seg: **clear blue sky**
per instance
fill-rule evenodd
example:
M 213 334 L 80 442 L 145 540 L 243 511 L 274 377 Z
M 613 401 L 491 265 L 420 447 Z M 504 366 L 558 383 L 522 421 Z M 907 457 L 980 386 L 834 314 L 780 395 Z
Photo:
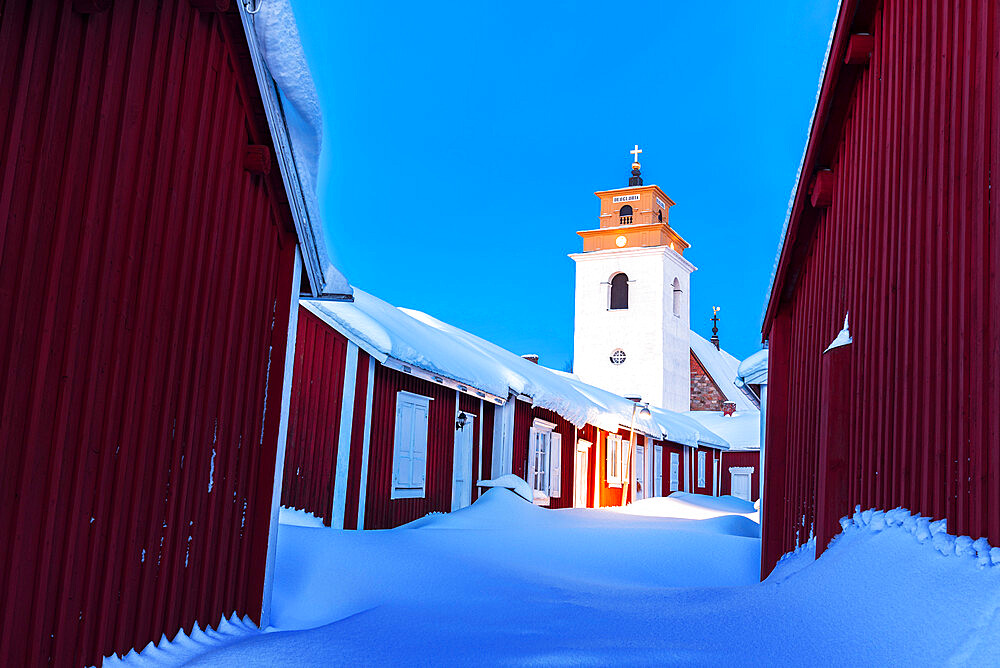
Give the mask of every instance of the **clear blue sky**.
M 720 331 L 723 347 L 742 359 L 759 348 L 760 322 L 786 209 L 804 144 L 837 0 L 699 3 L 677 2 L 333 3 L 326 0 L 292 0 L 324 112 L 324 140 L 320 177 L 320 205 L 337 264 L 353 284 L 395 305 L 420 309 L 519 353 L 538 352 L 544 365 L 567 369 L 572 359 L 574 264 L 566 255 L 582 248 L 578 230 L 598 227 L 599 202 L 593 191 L 627 185 L 633 144 L 639 143 L 645 183 L 659 185 L 677 204 L 671 211 L 671 225 L 693 246 L 685 255 L 699 268 L 692 276 L 692 328 L 708 337 L 712 305 L 722 306 Z

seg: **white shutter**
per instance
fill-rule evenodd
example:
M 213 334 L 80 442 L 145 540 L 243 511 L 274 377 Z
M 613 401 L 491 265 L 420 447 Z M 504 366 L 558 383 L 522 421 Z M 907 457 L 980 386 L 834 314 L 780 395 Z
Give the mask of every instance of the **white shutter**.
M 679 491 L 680 454 L 671 451 L 670 456 L 670 472 L 669 470 L 670 477 L 669 481 L 670 487 L 670 491 Z
M 415 407 L 414 418 L 412 460 L 412 467 L 413 473 L 412 480 L 414 487 L 424 488 L 426 473 L 426 467 L 429 421 L 429 406 Z
M 698 470 L 698 487 L 705 487 L 706 483 L 706 455 L 705 451 L 699 451 L 697 460 Z
M 412 487 L 412 443 L 413 421 L 413 405 L 404 401 L 397 401 L 395 433 L 394 434 L 394 474 L 393 487 Z
M 425 488 L 426 467 L 430 398 L 402 391 L 397 394 L 393 451 L 393 477 L 390 498 L 420 498 L 424 496 Z
M 663 456 L 662 458 L 663 450 L 662 445 L 656 445 L 654 448 L 654 455 L 653 465 L 654 471 L 653 496 L 663 496 Z
M 561 435 L 557 432 L 552 432 L 551 436 L 550 453 L 550 489 L 549 496 L 558 498 L 561 494 Z

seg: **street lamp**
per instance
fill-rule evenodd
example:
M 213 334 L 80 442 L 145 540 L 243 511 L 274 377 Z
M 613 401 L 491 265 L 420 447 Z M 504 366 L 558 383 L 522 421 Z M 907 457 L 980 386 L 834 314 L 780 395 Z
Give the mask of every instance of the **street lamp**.
M 621 501 L 621 505 L 624 506 L 628 497 L 631 492 L 632 482 L 632 465 L 635 455 L 635 440 L 634 421 L 636 409 L 641 401 L 641 396 L 636 395 L 624 397 L 633 402 L 632 412 L 630 422 L 630 429 L 629 452 L 626 460 L 625 475 L 625 484 Z M 642 407 L 640 411 L 640 417 L 650 417 L 651 413 L 646 402 Z

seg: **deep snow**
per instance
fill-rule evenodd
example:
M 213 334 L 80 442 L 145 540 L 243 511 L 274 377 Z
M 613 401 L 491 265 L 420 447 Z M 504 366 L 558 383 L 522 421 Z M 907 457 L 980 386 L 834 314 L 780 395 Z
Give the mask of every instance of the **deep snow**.
M 1000 574 L 987 547 L 947 536 L 943 526 L 904 513 L 859 513 L 823 557 L 813 563 L 809 548 L 784 559 L 765 584 L 755 582 L 760 541 L 739 534 L 753 509 L 743 501 L 686 495 L 637 503 L 630 511 L 548 510 L 531 505 L 505 489 L 493 489 L 471 507 L 451 514 L 436 514 L 392 531 L 351 532 L 286 525 L 281 527 L 273 621 L 281 631 L 247 634 L 242 640 L 204 641 L 189 666 L 236 666 L 378 664 L 478 664 L 807 665 L 841 663 L 856 665 L 997 665 L 1000 660 Z M 702 520 L 645 516 L 671 513 L 715 516 Z M 128 665 L 168 665 L 131 660 Z

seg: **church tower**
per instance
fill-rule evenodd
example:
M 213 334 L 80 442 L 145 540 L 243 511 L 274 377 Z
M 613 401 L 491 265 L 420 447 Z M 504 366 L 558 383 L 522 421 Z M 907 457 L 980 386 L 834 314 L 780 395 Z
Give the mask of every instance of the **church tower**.
M 578 232 L 583 239 L 583 252 L 569 255 L 576 263 L 574 351 L 573 372 L 584 381 L 622 395 L 640 395 L 644 401 L 676 412 L 690 409 L 690 330 L 689 297 L 690 275 L 696 268 L 682 256 L 689 244 L 669 226 L 669 208 L 675 204 L 657 185 L 643 185 L 638 157 L 641 152 L 637 145 L 631 153 L 635 156 L 628 186 L 594 193 L 600 200 L 599 227 Z

